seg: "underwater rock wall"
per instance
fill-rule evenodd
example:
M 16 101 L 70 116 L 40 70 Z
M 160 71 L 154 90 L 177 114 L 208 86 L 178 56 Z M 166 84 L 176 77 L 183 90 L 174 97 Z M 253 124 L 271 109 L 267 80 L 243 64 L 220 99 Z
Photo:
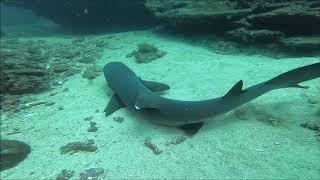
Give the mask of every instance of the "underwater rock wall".
M 223 30 L 233 30 L 237 28 L 245 28 L 249 30 L 259 30 L 263 29 L 268 30 L 281 31 L 289 35 L 306 35 L 320 33 L 320 2 L 318 1 L 293 0 L 285 1 L 265 1 L 255 0 L 251 1 L 237 0 L 221 0 L 217 1 L 205 0 L 180 0 L 182 1 L 169 0 L 165 1 L 161 0 L 147 0 L 146 7 L 150 9 L 156 17 L 169 23 L 173 26 L 184 28 L 190 26 L 195 28 L 204 27 L 209 28 L 214 31 Z
M 201 33 L 205 31 L 214 34 L 220 34 L 227 38 L 241 43 L 252 44 L 276 44 L 277 48 L 299 53 L 312 50 L 316 52 L 320 50 L 320 42 L 316 40 L 320 39 L 320 2 L 316 0 L 223 0 L 130 0 L 71 0 L 67 1 L 63 0 L 58 0 L 54 1 L 46 0 L 39 1 L 35 0 L 26 1 L 22 0 L 8 1 L 2 1 L 9 5 L 30 9 L 40 16 L 43 16 L 65 26 L 77 29 L 96 30 L 105 27 L 112 29 L 122 27 L 127 30 L 131 27 L 137 28 L 153 24 L 157 24 L 167 28 L 184 32 L 188 32 Z
M 220 0 L 216 1 L 206 0 L 183 0 L 179 1 L 171 0 L 147 0 L 146 7 L 152 11 L 155 17 L 163 21 L 166 26 L 172 29 L 195 32 L 203 31 L 222 34 L 226 37 L 239 42 L 263 44 L 274 43 L 287 50 L 298 51 L 313 50 L 320 51 L 320 43 L 311 39 L 319 39 L 320 29 L 320 2 L 313 0 L 289 0 L 285 1 L 277 0 L 269 0 L 265 1 L 257 0 L 250 1 L 244 0 Z M 294 39 L 294 43 L 291 41 Z

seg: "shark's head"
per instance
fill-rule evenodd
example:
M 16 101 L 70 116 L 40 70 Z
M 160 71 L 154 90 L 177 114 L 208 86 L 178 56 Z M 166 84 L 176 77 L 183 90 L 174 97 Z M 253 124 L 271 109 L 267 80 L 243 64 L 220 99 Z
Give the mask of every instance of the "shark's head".
M 133 87 L 134 86 L 129 84 L 131 83 L 135 83 L 133 79 L 137 78 L 133 71 L 130 69 L 124 64 L 120 62 L 110 62 L 105 65 L 103 69 L 104 75 L 109 87 L 114 90 L 116 87 L 121 89 L 125 89 L 129 87 Z
M 103 71 L 106 81 L 110 82 L 108 81 L 110 81 L 110 76 L 111 78 L 113 74 L 118 70 L 122 63 L 116 62 L 112 62 L 108 63 L 104 66 Z
M 123 63 L 119 62 L 111 62 L 109 63 L 108 63 L 104 66 L 103 71 L 106 81 L 107 81 L 109 86 L 112 87 L 112 85 L 113 79 L 114 79 L 120 76 L 124 70 L 125 69 L 127 68 Z

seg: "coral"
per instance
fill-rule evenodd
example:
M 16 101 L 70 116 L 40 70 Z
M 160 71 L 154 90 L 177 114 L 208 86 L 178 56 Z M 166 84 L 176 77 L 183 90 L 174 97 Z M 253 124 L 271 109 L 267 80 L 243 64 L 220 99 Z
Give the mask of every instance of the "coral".
M 97 123 L 93 121 L 90 121 L 90 127 L 86 130 L 89 132 L 95 132 L 98 130 L 98 126 L 97 128 L 96 125 Z
M 154 154 L 157 155 L 161 154 L 163 151 L 158 148 L 154 143 L 152 143 L 150 138 L 148 138 L 144 140 L 144 145 L 150 149 L 151 149 Z
M 89 80 L 95 79 L 100 73 L 100 69 L 99 71 L 98 68 L 95 66 L 91 66 L 86 68 L 85 69 L 82 74 L 82 77 Z
M 91 139 L 86 142 L 75 142 L 69 143 L 61 147 L 60 146 L 60 150 L 61 154 L 66 154 L 68 153 L 73 154 L 77 152 L 93 152 L 97 151 L 98 147 L 94 145 L 94 141 Z
M 124 120 L 124 118 L 120 116 L 116 117 L 113 117 L 113 120 L 119 123 L 122 123 Z
M 141 53 L 155 53 L 159 50 L 153 45 L 148 43 L 140 43 L 142 44 L 138 44 L 138 52 Z
M 92 169 L 85 170 L 85 172 L 80 173 L 80 180 L 96 180 L 99 178 L 97 177 L 102 177 L 106 175 L 107 172 L 108 171 L 102 168 L 90 168 Z
M 84 121 L 90 121 L 94 118 L 91 116 L 84 118 Z
M 63 169 L 60 174 L 57 175 L 56 180 L 68 180 L 72 178 L 74 176 L 75 172 L 70 170 L 64 169 Z
M 185 136 L 181 135 L 183 136 L 178 136 L 174 137 L 170 142 L 167 143 L 170 144 L 177 145 L 182 143 L 189 137 Z
M 165 51 L 162 51 L 157 48 L 153 45 L 148 43 L 140 43 L 142 44 L 138 44 L 137 50 L 135 50 L 127 55 L 126 57 L 128 58 L 134 56 L 135 58 L 137 63 L 149 63 L 159 58 L 163 57 L 166 53 Z

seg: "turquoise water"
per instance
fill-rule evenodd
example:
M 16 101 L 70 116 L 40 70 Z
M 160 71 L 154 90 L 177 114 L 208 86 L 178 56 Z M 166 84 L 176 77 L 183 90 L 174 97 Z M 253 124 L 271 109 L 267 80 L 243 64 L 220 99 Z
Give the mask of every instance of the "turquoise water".
M 296 19 L 296 29 L 292 29 L 290 23 L 282 24 L 277 16 L 267 21 L 264 15 L 270 11 L 288 13 L 282 7 L 293 8 L 291 2 L 269 1 L 265 4 L 251 3 L 244 1 L 167 1 L 147 1 L 143 4 L 138 0 L 130 3 L 123 0 L 114 5 L 110 14 L 101 14 L 99 3 L 112 3 L 111 1 L 87 3 L 83 1 L 64 5 L 65 9 L 56 10 L 64 3 L 58 1 L 48 5 L 39 2 L 32 7 L 25 3 L 1 5 L 1 47 L 0 51 L 1 73 L 1 179 L 205 179 L 320 179 L 319 119 L 320 115 L 319 42 L 317 29 L 308 31 L 299 24 L 300 19 Z M 301 1 L 295 5 L 310 11 L 310 16 L 302 16 L 307 28 L 310 18 L 314 23 L 318 20 L 312 14 L 318 6 L 316 2 Z M 266 85 L 254 86 L 295 69 Z M 104 65 L 119 61 L 121 66 L 112 66 L 107 70 L 103 70 Z M 94 17 L 93 9 L 101 16 L 106 16 L 106 22 Z M 230 25 L 233 21 L 241 21 L 240 30 Z M 255 18 L 269 24 L 262 27 Z M 302 87 L 282 88 L 298 84 Z M 15 6 L 27 8 L 22 10 Z M 250 99 L 260 93 L 259 97 Z M 250 27 L 242 24 L 250 23 Z

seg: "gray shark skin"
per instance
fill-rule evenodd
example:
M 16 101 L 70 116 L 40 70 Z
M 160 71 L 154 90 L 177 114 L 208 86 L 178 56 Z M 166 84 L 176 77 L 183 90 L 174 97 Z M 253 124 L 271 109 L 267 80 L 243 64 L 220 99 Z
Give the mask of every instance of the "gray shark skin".
M 114 93 L 105 110 L 105 115 L 108 116 L 122 107 L 127 107 L 129 110 L 151 115 L 151 117 L 161 117 L 160 119 L 154 118 L 153 122 L 159 124 L 169 126 L 179 126 L 203 122 L 209 117 L 213 117 L 224 114 L 259 97 L 260 96 L 272 90 L 283 88 L 308 88 L 305 86 L 300 86 L 299 83 L 311 80 L 320 77 L 320 62 L 294 69 L 279 75 L 269 80 L 252 86 L 242 90 L 243 83 L 242 80 L 236 83 L 224 96 L 207 100 L 195 101 L 186 101 L 170 99 L 160 96 L 157 92 L 168 90 L 169 86 L 161 83 L 149 81 L 145 81 L 141 79 L 130 69 L 124 64 L 120 62 L 110 62 L 104 66 L 103 70 L 108 86 L 112 89 Z

